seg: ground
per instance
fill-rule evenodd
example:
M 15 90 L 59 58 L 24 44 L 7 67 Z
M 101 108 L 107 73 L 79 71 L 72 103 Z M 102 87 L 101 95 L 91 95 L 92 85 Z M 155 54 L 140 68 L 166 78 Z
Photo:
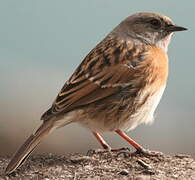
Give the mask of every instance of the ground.
M 116 152 L 104 152 L 96 150 L 94 151 L 89 151 L 87 155 L 76 154 L 62 155 L 55 155 L 51 154 L 47 155 L 34 155 L 29 158 L 17 171 L 8 176 L 4 175 L 3 172 L 10 158 L 0 157 L 0 180 L 7 179 L 26 180 L 30 179 L 43 180 L 63 179 L 72 180 L 113 180 L 117 179 L 124 180 L 178 180 L 195 180 L 195 160 L 191 156 L 185 155 L 163 155 L 163 154 L 156 156 L 145 156 L 141 154 L 131 152 L 127 149 Z

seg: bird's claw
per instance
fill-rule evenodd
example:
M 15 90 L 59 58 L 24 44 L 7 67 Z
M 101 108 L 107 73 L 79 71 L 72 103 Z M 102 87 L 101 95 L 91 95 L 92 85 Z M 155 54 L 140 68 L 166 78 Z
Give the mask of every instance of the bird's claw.
M 135 152 L 138 154 L 141 154 L 145 156 L 161 156 L 164 154 L 162 152 L 156 151 L 151 151 L 147 149 L 139 149 Z

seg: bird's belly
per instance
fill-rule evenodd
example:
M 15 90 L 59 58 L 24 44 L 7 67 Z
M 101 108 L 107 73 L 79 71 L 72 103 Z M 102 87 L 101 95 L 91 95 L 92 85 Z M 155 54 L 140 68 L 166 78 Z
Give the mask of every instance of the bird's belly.
M 121 123 L 121 125 L 120 129 L 126 130 L 126 131 L 134 129 L 137 125 L 144 123 L 146 124 L 151 123 L 152 123 L 154 119 L 153 115 L 154 115 L 155 110 L 157 107 L 163 94 L 165 87 L 164 85 L 163 87 L 162 87 L 152 95 L 148 97 L 144 104 L 139 107 L 133 114 L 129 116 L 128 120 L 124 121 L 123 122 L 125 123 Z M 139 97 L 139 101 L 143 101 L 141 100 L 146 97 L 147 91 L 146 91 L 142 93 L 141 97 Z
M 113 131 L 119 129 L 127 131 L 133 129 L 138 125 L 142 123 L 152 123 L 153 119 L 153 115 L 156 108 L 161 98 L 165 88 L 165 85 L 158 90 L 147 98 L 143 104 L 143 102 L 146 97 L 148 94 L 148 90 L 145 90 L 137 97 L 135 99 L 137 106 L 135 104 L 135 110 L 132 111 L 132 109 L 131 105 L 129 106 L 125 109 L 119 114 L 117 108 L 115 109 L 110 107 L 111 105 L 104 106 L 104 108 L 102 108 L 103 104 L 97 105 L 92 108 L 90 107 L 88 110 L 80 111 L 79 115 L 77 115 L 78 123 L 85 127 L 89 128 L 90 130 L 98 132 Z

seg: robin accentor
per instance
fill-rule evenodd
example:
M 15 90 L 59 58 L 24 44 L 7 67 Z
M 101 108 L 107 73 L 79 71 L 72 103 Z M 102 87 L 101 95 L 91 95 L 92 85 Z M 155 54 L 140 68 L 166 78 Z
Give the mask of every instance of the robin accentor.
M 147 124 L 152 122 L 154 112 L 160 100 L 166 86 L 168 71 L 168 62 L 167 49 L 173 32 L 186 30 L 186 28 L 175 25 L 172 20 L 165 16 L 160 14 L 144 12 L 145 13 L 138 13 L 128 17 L 109 33 L 86 57 L 63 87 L 49 110 L 42 115 L 42 124 L 26 141 L 18 150 L 8 165 L 6 171 L 8 175 L 23 163 L 27 156 L 31 153 L 44 137 L 56 129 L 64 126 L 70 123 L 76 122 L 89 129 L 105 149 L 110 149 L 110 147 L 98 133 L 101 132 L 111 131 L 117 133 L 125 139 L 140 152 L 145 152 L 145 149 L 126 135 L 123 131 L 132 130 L 138 125 L 143 123 Z

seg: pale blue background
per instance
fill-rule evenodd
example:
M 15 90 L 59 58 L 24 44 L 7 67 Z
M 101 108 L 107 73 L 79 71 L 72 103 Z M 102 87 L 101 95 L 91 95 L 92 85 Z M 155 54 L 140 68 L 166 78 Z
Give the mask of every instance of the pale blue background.
M 151 0 L 149 1 L 111 0 L 29 0 L 0 0 L 0 114 L 0 155 L 7 154 L 11 155 L 24 140 L 39 124 L 39 119 L 42 113 L 49 107 L 64 83 L 76 67 L 90 50 L 110 31 L 122 20 L 133 13 L 141 11 L 150 11 L 163 13 L 172 18 L 176 24 L 188 27 L 189 31 L 177 33 L 173 38 L 172 42 L 169 49 L 170 65 L 170 74 L 167 88 L 157 112 L 156 113 L 155 123 L 151 126 L 141 126 L 128 134 L 146 147 L 151 149 L 158 150 L 168 153 L 189 153 L 195 155 L 195 146 L 194 142 L 195 136 L 194 130 L 195 126 L 195 82 L 194 77 L 195 59 L 194 55 L 195 25 L 194 21 L 195 17 L 195 1 L 161 0 L 162 1 Z M 96 148 L 100 147 L 93 136 L 83 128 L 76 125 L 71 125 L 55 132 L 44 140 L 43 144 L 38 148 L 36 152 L 52 152 L 56 153 L 73 152 L 85 152 L 90 148 Z M 128 146 L 121 138 L 113 134 L 109 134 L 105 136 L 113 147 Z

